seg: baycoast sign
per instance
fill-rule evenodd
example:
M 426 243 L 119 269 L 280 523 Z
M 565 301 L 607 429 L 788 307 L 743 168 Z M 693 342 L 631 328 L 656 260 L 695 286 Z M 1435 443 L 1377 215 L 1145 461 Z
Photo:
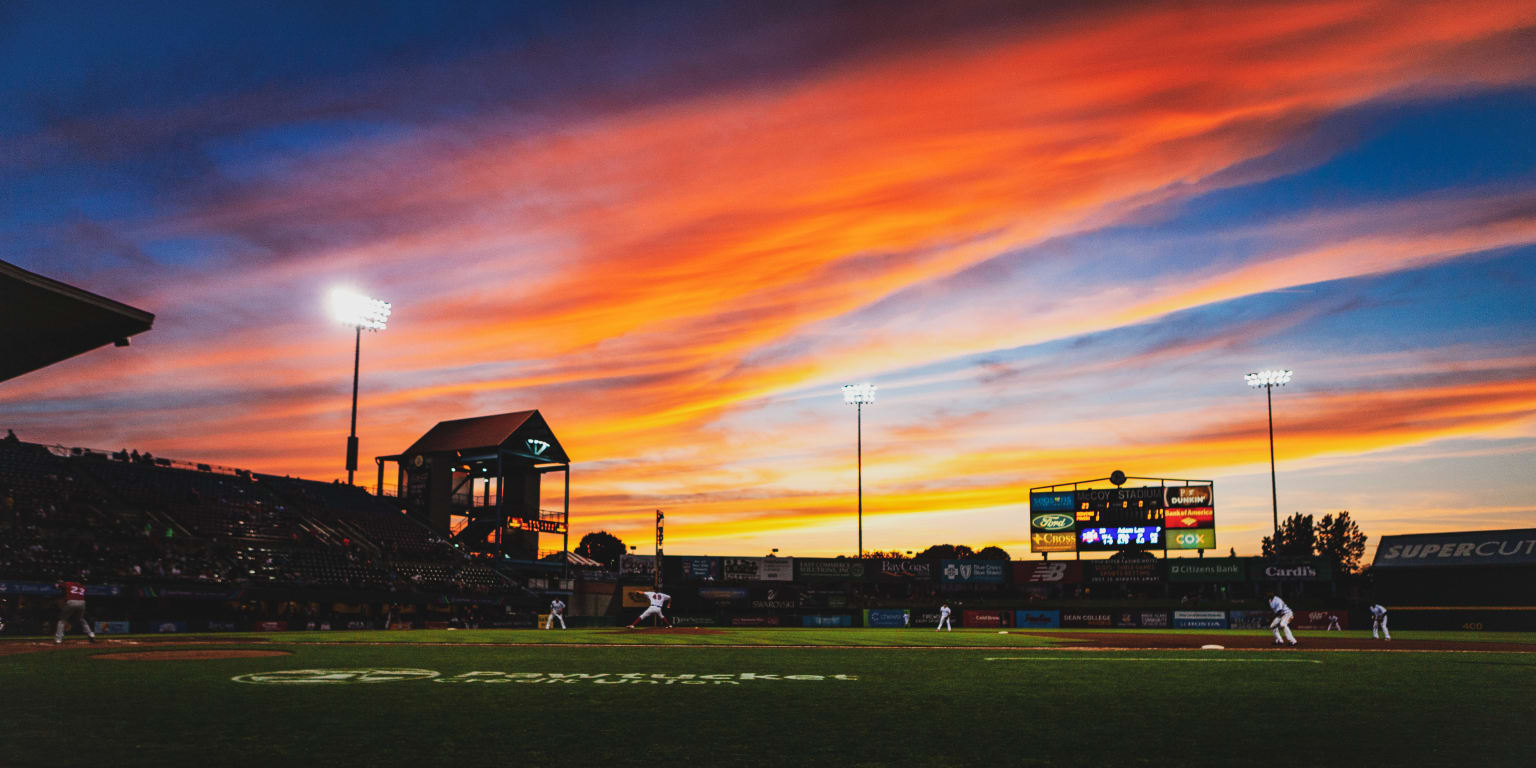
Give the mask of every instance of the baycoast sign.
M 498 684 L 557 684 L 655 685 L 740 685 L 744 683 L 832 681 L 836 682 L 857 681 L 859 676 L 840 674 L 786 674 L 753 672 L 714 674 L 681 673 L 671 674 L 643 673 L 590 673 L 473 671 L 445 677 L 436 671 L 419 669 L 307 669 L 243 674 L 230 678 L 234 682 L 265 685 L 317 685 L 368 684 L 417 680 L 428 680 L 437 683 L 493 685 Z

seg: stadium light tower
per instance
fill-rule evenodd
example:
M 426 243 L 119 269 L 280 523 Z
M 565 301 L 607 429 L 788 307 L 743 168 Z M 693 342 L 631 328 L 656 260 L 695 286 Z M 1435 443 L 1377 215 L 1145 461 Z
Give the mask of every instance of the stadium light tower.
M 858 535 L 859 559 L 863 558 L 862 533 L 862 406 L 866 404 L 873 404 L 875 400 L 876 385 L 869 383 L 842 386 L 842 390 L 845 403 L 855 405 L 857 410 L 858 470 Z
M 1275 475 L 1274 440 L 1272 397 L 1271 390 L 1277 386 L 1282 386 L 1291 381 L 1293 373 L 1291 370 L 1266 370 L 1244 374 L 1245 381 L 1251 388 L 1265 388 L 1269 423 L 1269 440 L 1272 483 L 1272 506 L 1274 531 L 1272 540 L 1278 547 L 1278 513 L 1277 490 Z
M 361 331 L 365 329 L 374 332 L 384 330 L 391 311 L 391 304 L 344 289 L 335 289 L 330 294 L 329 305 L 333 315 L 339 322 L 355 328 L 354 371 L 352 394 L 351 423 L 347 445 L 346 467 L 348 484 L 352 485 L 357 467 L 358 441 L 356 434 L 357 408 Z

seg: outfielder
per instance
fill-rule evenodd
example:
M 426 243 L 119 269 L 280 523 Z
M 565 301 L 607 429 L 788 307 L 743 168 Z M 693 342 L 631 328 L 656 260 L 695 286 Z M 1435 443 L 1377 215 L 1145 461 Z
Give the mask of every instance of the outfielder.
M 1297 641 L 1290 629 L 1290 623 L 1293 617 L 1293 611 L 1276 595 L 1272 593 L 1269 596 L 1269 607 L 1274 613 L 1275 617 L 1272 621 L 1270 627 L 1274 634 L 1274 645 L 1287 644 L 1291 646 L 1298 645 Z
M 563 612 L 567 604 L 557 598 L 551 601 L 549 615 L 546 621 L 545 629 L 551 629 L 554 622 L 558 619 L 562 629 L 567 628 L 563 618 Z
M 952 631 L 951 615 L 952 611 L 950 607 L 946 604 L 941 606 L 940 611 L 940 618 L 936 631 L 945 630 Z
M 1387 609 L 1383 606 L 1379 604 L 1374 604 L 1369 607 L 1372 618 L 1372 629 L 1373 639 L 1378 639 L 1378 627 L 1386 641 L 1390 641 L 1390 634 L 1388 630 Z
M 95 634 L 84 617 L 86 590 L 85 586 L 79 582 L 65 581 L 57 585 L 63 590 L 64 595 L 55 635 L 55 644 L 62 644 L 67 626 L 75 621 L 79 622 L 87 635 L 90 642 L 95 643 Z
M 651 616 L 657 616 L 670 628 L 673 624 L 662 614 L 662 609 L 670 599 L 670 596 L 664 593 L 652 591 L 638 593 L 649 600 L 650 606 L 634 621 L 627 627 L 632 629 L 636 628 L 636 624 Z
M 1333 631 L 1335 630 L 1342 631 L 1342 626 L 1341 628 L 1339 617 L 1335 614 L 1330 613 L 1328 616 L 1328 623 L 1326 631 Z

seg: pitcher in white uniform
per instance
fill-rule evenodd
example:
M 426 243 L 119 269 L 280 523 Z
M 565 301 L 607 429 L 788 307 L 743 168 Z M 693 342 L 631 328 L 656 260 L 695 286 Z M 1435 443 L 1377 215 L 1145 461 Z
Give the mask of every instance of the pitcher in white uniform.
M 663 615 L 662 609 L 670 599 L 669 595 L 655 591 L 648 591 L 639 593 L 649 600 L 649 607 L 627 627 L 635 628 L 638 623 L 651 616 L 658 616 L 667 627 L 672 627 L 671 622 Z

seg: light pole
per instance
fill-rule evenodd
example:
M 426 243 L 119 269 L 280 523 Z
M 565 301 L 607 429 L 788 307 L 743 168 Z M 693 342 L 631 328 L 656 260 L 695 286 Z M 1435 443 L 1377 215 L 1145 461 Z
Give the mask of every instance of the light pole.
M 331 311 L 338 321 L 355 328 L 354 369 L 350 428 L 347 446 L 346 464 L 348 485 L 352 485 L 357 467 L 358 445 L 356 430 L 361 331 L 365 329 L 375 332 L 384 330 L 391 311 L 391 304 L 344 289 L 335 289 L 330 293 L 329 302 Z
M 1257 388 L 1261 387 L 1265 389 L 1268 414 L 1270 458 L 1272 482 L 1273 540 L 1275 547 L 1279 547 L 1278 530 L 1278 513 L 1277 490 L 1275 475 L 1274 440 L 1272 397 L 1272 388 L 1279 386 L 1283 386 L 1291 380 L 1293 374 L 1292 370 L 1266 370 L 1245 374 L 1245 381 L 1250 387 Z
M 858 468 L 858 533 L 859 559 L 863 558 L 862 533 L 862 405 L 867 404 L 874 404 L 875 398 L 876 385 L 869 383 L 842 386 L 842 390 L 845 403 L 855 405 L 857 410 Z

